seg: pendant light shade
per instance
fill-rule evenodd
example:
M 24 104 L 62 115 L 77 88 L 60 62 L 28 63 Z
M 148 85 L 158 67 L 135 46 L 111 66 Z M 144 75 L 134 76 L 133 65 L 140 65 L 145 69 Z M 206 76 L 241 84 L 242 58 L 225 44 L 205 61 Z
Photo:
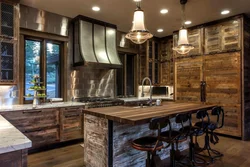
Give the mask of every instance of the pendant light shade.
M 195 48 L 190 44 L 189 45 L 188 36 L 188 31 L 185 27 L 184 24 L 185 26 L 185 5 L 187 2 L 187 0 L 180 0 L 182 7 L 182 27 L 179 31 L 178 41 L 177 46 L 173 48 L 173 50 L 180 54 L 186 54 L 188 53 L 193 49 Z
M 193 49 L 195 48 L 190 44 L 189 45 L 188 36 L 188 30 L 185 28 L 181 28 L 179 31 L 179 35 L 178 42 L 177 46 L 173 48 L 173 50 L 180 54 L 186 54 L 188 53 Z
M 144 43 L 144 42 L 153 37 L 153 35 L 146 29 L 144 21 L 144 12 L 140 7 L 138 2 L 137 7 L 137 8 L 134 13 L 132 29 L 129 32 L 125 37 L 128 39 L 130 39 L 133 43 L 140 44 Z

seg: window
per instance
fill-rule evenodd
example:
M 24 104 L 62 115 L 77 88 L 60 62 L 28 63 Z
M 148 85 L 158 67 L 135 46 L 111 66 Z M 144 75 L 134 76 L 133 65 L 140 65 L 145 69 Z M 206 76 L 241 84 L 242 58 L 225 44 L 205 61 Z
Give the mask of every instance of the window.
M 117 69 L 116 82 L 117 89 L 116 93 L 118 97 L 120 97 L 127 96 L 125 97 L 135 96 L 135 57 L 136 57 L 135 55 L 123 54 L 119 54 L 120 59 L 123 65 L 123 68 L 119 69 Z
M 33 95 L 34 92 L 29 90 L 30 87 L 33 86 L 30 82 L 31 81 L 33 76 L 38 74 L 41 78 L 41 85 L 46 87 L 46 92 L 47 98 L 54 98 L 61 97 L 61 93 L 60 88 L 61 88 L 60 81 L 60 68 L 61 48 L 61 44 L 57 42 L 44 40 L 45 39 L 31 39 L 27 38 L 26 40 L 25 38 L 25 74 L 24 95 L 29 95 L 27 94 Z M 25 98 L 25 100 L 31 100 L 31 98 Z

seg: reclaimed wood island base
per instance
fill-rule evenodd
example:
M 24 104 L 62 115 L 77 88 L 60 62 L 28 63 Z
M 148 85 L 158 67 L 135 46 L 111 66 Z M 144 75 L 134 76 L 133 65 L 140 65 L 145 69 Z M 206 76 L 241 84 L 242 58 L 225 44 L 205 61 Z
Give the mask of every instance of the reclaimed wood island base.
M 159 106 L 143 108 L 138 108 L 119 106 L 101 108 L 85 109 L 84 120 L 84 160 L 86 167 L 145 167 L 146 152 L 137 151 L 131 147 L 131 141 L 142 136 L 152 135 L 156 135 L 156 131 L 149 130 L 148 125 L 149 121 L 153 118 L 165 116 L 168 116 L 173 119 L 175 115 L 180 113 L 195 112 L 201 109 L 211 109 L 215 105 L 208 105 L 184 103 L 167 102 L 162 105 L 164 106 Z M 166 159 L 169 155 L 169 148 L 160 150 L 159 154 L 161 159 Z M 179 145 L 179 150 L 184 150 L 188 148 L 188 140 Z M 180 125 L 175 124 L 172 119 L 172 129 L 179 129 Z

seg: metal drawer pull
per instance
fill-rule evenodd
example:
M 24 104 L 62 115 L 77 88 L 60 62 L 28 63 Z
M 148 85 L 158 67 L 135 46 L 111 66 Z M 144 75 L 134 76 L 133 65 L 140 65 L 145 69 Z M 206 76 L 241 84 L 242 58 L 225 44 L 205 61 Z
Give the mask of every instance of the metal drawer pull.
M 33 130 L 29 130 L 23 132 L 25 133 L 27 133 L 38 132 L 43 130 L 45 129 L 37 129 Z
M 34 110 L 36 111 L 32 110 L 30 111 L 23 111 L 23 115 L 25 113 L 39 113 L 43 111 L 41 110 Z
M 76 117 L 80 116 L 80 114 L 74 114 L 76 115 L 71 115 L 65 116 L 65 118 Z
M 65 110 L 79 110 L 81 108 L 65 108 Z

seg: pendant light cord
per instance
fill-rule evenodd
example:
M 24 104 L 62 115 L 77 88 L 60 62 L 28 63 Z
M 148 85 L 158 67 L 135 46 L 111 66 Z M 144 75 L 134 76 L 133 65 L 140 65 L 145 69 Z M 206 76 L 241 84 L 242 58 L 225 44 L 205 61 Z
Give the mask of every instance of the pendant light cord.
M 185 4 L 183 4 L 181 5 L 181 9 L 182 13 L 181 11 L 182 17 L 182 26 L 184 29 L 185 25 L 185 19 L 186 21 L 185 12 Z
M 185 14 L 185 4 L 186 4 L 188 0 L 180 0 L 181 7 L 181 11 L 182 23 L 182 28 L 185 28 L 185 23 L 186 19 Z
M 137 9 L 140 9 L 141 8 L 141 4 L 140 1 L 137 1 L 136 3 Z

